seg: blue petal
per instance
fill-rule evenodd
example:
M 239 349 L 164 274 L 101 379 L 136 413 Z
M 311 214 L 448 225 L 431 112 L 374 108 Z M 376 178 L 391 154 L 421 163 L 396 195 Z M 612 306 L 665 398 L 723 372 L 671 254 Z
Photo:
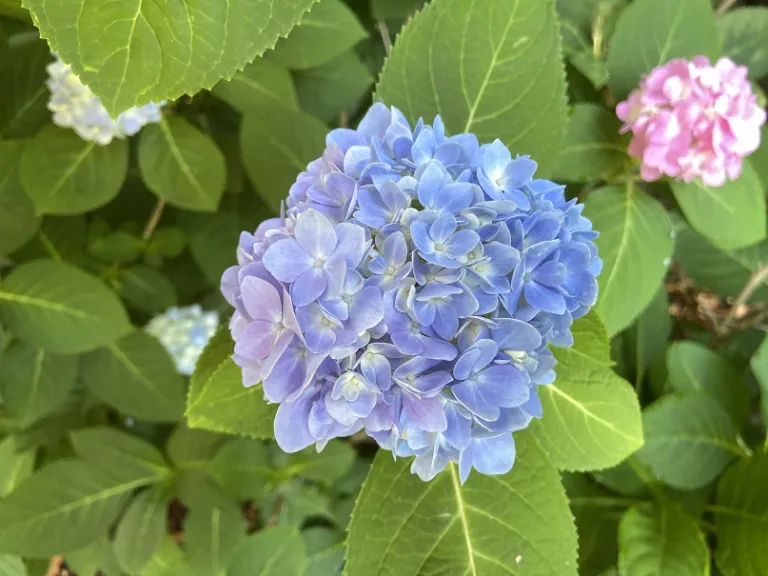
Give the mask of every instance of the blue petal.
M 294 233 L 296 241 L 306 253 L 315 258 L 326 258 L 331 255 L 336 247 L 337 241 L 336 233 L 332 224 L 323 214 L 318 211 L 313 209 L 309 209 L 299 215 L 295 228 Z
M 312 267 L 313 261 L 307 252 L 292 238 L 287 238 L 278 241 L 270 246 L 265 253 L 263 259 L 264 266 L 274 277 L 282 282 L 293 282 L 303 273 Z

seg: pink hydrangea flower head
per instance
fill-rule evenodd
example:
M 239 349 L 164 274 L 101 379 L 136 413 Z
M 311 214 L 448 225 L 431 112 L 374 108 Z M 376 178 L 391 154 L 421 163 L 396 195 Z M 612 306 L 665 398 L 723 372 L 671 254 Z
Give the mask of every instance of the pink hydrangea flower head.
M 706 186 L 722 186 L 728 179 L 734 180 L 741 174 L 742 159 L 756 150 L 760 143 L 760 130 L 766 119 L 766 112 L 760 107 L 747 79 L 747 69 L 726 58 L 722 58 L 712 65 L 707 57 L 699 56 L 690 60 L 676 59 L 655 68 L 629 96 L 627 100 L 618 104 L 616 112 L 623 124 L 621 133 L 632 132 L 633 136 L 628 149 L 630 155 L 641 160 L 641 177 L 647 181 L 656 180 L 665 175 L 688 183 L 699 177 Z

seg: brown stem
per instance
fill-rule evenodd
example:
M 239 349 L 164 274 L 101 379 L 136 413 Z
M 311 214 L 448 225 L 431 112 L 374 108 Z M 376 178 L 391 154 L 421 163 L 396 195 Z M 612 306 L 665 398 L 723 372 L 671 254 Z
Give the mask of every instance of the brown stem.
M 721 16 L 725 14 L 728 10 L 736 4 L 737 0 L 722 0 L 717 9 L 716 10 L 716 16 Z
M 761 285 L 764 281 L 768 280 L 768 264 L 763 264 L 753 273 L 736 299 L 727 316 L 718 328 L 719 334 L 726 334 L 736 319 L 736 315 L 739 309 L 746 304 L 754 293 Z
M 142 240 L 148 241 L 152 236 L 157 226 L 165 208 L 165 201 L 159 198 L 145 226 L 142 236 Z

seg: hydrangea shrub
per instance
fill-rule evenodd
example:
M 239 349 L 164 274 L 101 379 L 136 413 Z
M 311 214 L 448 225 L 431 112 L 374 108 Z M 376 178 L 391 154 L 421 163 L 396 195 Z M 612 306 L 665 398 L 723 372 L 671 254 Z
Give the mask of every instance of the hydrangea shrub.
M 4 0 L 0 5 L 0 493 L 0 574 L 101 576 L 222 575 L 338 576 L 535 574 L 543 576 L 766 574 L 766 411 L 768 392 L 765 88 L 768 9 L 750 0 L 524 0 L 292 0 L 141 4 Z

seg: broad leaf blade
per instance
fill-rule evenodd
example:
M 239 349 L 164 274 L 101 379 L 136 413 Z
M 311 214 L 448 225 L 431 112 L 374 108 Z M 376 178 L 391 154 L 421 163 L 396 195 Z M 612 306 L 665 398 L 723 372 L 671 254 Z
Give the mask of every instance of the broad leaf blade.
M 286 69 L 264 58 L 257 58 L 242 71 L 237 73 L 231 80 L 223 80 L 216 85 L 213 90 L 214 95 L 220 98 L 242 113 L 252 109 L 280 106 L 295 110 L 299 109 L 297 93 L 290 72 Z
M 4 87 L 3 97 L 0 101 L 0 139 L 32 137 L 42 127 L 50 122 L 50 111 L 45 106 L 50 94 L 45 82 L 47 78 L 46 66 L 52 59 L 49 48 L 43 40 L 11 48 L 8 53 L 3 55 L 3 61 L 0 67 L 0 86 Z
M 627 512 L 622 519 L 619 531 L 619 544 L 620 548 L 619 563 L 620 573 L 629 575 L 680 576 L 709 576 L 709 549 L 704 535 L 697 526 L 696 522 L 672 506 L 659 506 L 648 503 L 634 507 Z
M 143 128 L 138 149 L 140 167 L 143 180 L 151 191 L 172 205 L 189 210 L 204 211 L 215 211 L 224 191 L 226 176 L 226 169 L 224 156 L 212 139 L 181 117 L 171 117 Z
M 609 86 L 615 96 L 621 100 L 633 89 L 639 85 L 642 76 L 657 66 L 675 58 L 691 58 L 701 55 L 716 58 L 720 53 L 719 37 L 715 18 L 710 0 L 635 0 L 622 14 L 617 23 L 608 58 Z
M 63 0 L 55 10 L 46 9 L 45 0 L 24 0 L 24 4 L 31 12 L 36 25 L 62 60 L 71 65 L 84 84 L 90 87 L 113 117 L 134 105 L 142 105 L 151 101 L 172 100 L 184 94 L 195 94 L 203 88 L 209 88 L 222 78 L 231 78 L 235 72 L 273 46 L 279 36 L 285 36 L 315 0 L 283 0 L 278 3 L 266 0 L 229 0 L 222 2 L 212 0 L 150 3 L 135 0 L 106 4 L 91 0 Z
M 304 576 L 306 561 L 305 548 L 301 537 L 296 529 L 286 526 L 279 526 L 266 529 L 248 537 L 240 546 L 227 571 L 227 576 L 249 576 L 256 574 L 263 576 Z
M 553 1 L 442 0 L 430 3 L 408 23 L 401 33 L 386 63 L 377 88 L 377 96 L 386 104 L 398 106 L 413 123 L 419 116 L 429 121 L 439 113 L 451 133 L 474 132 L 482 143 L 499 138 L 514 153 L 529 154 L 538 162 L 543 176 L 552 169 L 564 135 L 564 127 L 567 121 L 565 86 L 560 52 L 559 29 Z
M 153 489 L 148 489 L 133 499 L 119 523 L 115 534 L 114 548 L 117 559 L 122 569 L 131 574 L 139 573 L 149 562 L 156 551 L 162 544 L 166 530 L 167 500 L 161 490 Z
M 512 471 L 504 476 L 471 475 L 464 486 L 460 485 L 458 472 L 453 465 L 427 484 L 409 472 L 410 459 L 393 460 L 389 453 L 380 452 L 357 501 L 348 533 L 348 548 L 345 574 L 349 576 L 395 574 L 423 575 L 441 572 L 447 574 L 502 574 L 521 566 L 530 573 L 545 576 L 576 576 L 576 535 L 566 498 L 557 473 L 531 437 L 523 433 L 517 435 L 517 460 Z
M 729 57 L 738 64 L 748 67 L 750 76 L 754 78 L 760 78 L 768 74 L 768 22 L 768 8 L 757 6 L 731 10 L 718 19 L 718 25 L 722 41 L 723 55 Z
M 605 323 L 609 336 L 615 335 L 631 323 L 650 302 L 665 276 L 673 248 L 672 231 L 670 219 L 661 204 L 633 184 L 628 184 L 624 189 L 612 186 L 593 191 L 586 200 L 584 214 L 592 220 L 594 229 L 600 231 L 600 237 L 596 241 L 604 266 L 598 281 L 600 292 L 597 309 Z
M 40 217 L 36 214 L 32 202 L 23 190 L 19 177 L 18 164 L 24 147 L 16 142 L 0 142 L 0 257 L 12 253 L 30 240 L 38 229 L 40 224 Z
M 115 140 L 107 147 L 81 139 L 74 131 L 53 126 L 48 126 L 39 132 L 24 149 L 20 166 L 20 177 L 25 191 L 33 202 L 38 214 L 57 214 L 61 215 L 76 214 L 92 210 L 104 205 L 116 197 L 125 180 L 128 166 L 128 146 L 124 140 Z
M 672 187 L 675 197 L 691 227 L 721 249 L 732 250 L 752 245 L 766 238 L 766 203 L 763 185 L 749 163 L 745 162 L 740 178 L 716 188 L 707 187 L 697 180 L 691 183 L 672 182 Z
M 184 384 L 169 355 L 157 340 L 144 332 L 138 330 L 102 349 L 94 351 L 83 357 L 82 364 L 83 379 L 91 391 L 105 402 L 124 413 L 139 419 L 154 421 L 178 421 L 184 412 Z
M 0 285 L 0 322 L 19 338 L 33 345 L 52 352 L 68 354 L 84 352 L 110 343 L 128 333 L 131 329 L 126 313 L 117 297 L 99 280 L 72 266 L 50 260 L 37 260 L 25 264 L 15 269 Z
M 675 488 L 690 490 L 707 485 L 718 476 L 729 462 L 745 453 L 737 443 L 737 430 L 730 417 L 717 403 L 703 393 L 680 396 L 667 396 L 644 411 L 643 424 L 645 435 L 645 444 L 637 454 L 638 460 L 649 467 L 661 481 Z

